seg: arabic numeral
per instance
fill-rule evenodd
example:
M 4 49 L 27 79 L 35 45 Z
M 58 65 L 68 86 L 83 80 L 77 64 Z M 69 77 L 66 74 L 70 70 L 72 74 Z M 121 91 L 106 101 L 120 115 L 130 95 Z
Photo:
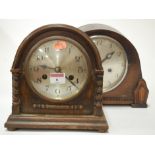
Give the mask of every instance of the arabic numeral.
M 75 56 L 75 60 L 76 62 L 80 62 L 82 56 Z
M 37 61 L 44 60 L 44 57 L 42 56 L 37 56 Z
M 80 66 L 78 68 L 78 73 L 83 73 L 84 69 Z
M 49 51 L 49 47 L 45 47 L 45 53 L 48 53 Z
M 39 84 L 40 83 L 42 82 L 42 78 L 37 78 L 35 82 Z
M 71 91 L 72 87 L 73 86 L 69 86 L 68 85 L 67 90 Z
M 47 92 L 49 88 L 49 85 L 46 85 L 45 88 Z
M 33 72 L 38 72 L 39 71 L 39 67 L 35 66 L 32 68 L 29 69 L 35 71 Z
M 60 93 L 60 89 L 55 89 L 55 92 L 58 96 Z

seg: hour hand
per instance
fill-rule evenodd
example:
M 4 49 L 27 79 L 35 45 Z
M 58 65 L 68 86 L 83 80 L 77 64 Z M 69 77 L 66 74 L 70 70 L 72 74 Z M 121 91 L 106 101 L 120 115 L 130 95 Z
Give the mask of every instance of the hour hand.
M 102 63 L 107 60 L 110 59 L 111 59 L 111 58 L 115 52 L 115 51 L 112 52 L 107 54 L 104 59 L 102 59 L 101 63 L 102 61 Z
M 39 67 L 42 67 L 44 69 L 56 69 L 51 67 L 50 66 L 44 65 L 43 65 L 39 65 Z

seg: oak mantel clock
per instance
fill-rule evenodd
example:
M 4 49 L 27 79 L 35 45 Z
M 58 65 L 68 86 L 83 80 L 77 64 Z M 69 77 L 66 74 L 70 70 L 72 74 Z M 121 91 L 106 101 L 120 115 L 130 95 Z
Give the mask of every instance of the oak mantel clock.
M 24 40 L 19 47 L 16 54 L 11 71 L 12 73 L 12 77 L 13 99 L 12 112 L 4 126 L 9 130 L 22 129 L 20 128 L 29 129 L 54 129 L 87 130 L 94 130 L 102 132 L 107 131 L 108 127 L 102 108 L 102 99 L 103 71 L 102 66 L 100 63 L 100 57 L 96 47 L 90 38 L 83 32 L 78 29 L 67 25 L 55 24 L 41 27 L 31 33 Z
M 148 89 L 145 81 L 142 77 L 140 62 L 137 50 L 135 48 L 131 42 L 119 32 L 115 29 L 106 25 L 100 24 L 87 24 L 89 25 L 81 26 L 80 29 L 87 33 L 94 42 L 96 45 L 99 51 L 101 58 L 101 62 L 103 66 L 104 70 L 103 91 L 103 104 L 118 105 L 130 105 L 133 107 L 147 107 L 146 100 L 147 102 L 148 93 Z

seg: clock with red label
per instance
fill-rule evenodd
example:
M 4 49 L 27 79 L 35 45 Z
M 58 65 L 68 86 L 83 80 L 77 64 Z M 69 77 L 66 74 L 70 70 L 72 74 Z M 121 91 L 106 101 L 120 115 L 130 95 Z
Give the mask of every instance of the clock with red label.
M 25 128 L 34 129 L 54 129 L 87 130 L 93 130 L 103 132 L 107 132 L 108 126 L 102 108 L 102 97 L 103 75 L 103 69 L 100 63 L 100 57 L 97 48 L 90 38 L 83 32 L 78 29 L 68 25 L 55 24 L 51 24 L 39 28 L 29 34 L 19 47 L 11 70 L 13 78 L 13 99 L 12 112 L 5 124 L 8 130 L 13 130 Z

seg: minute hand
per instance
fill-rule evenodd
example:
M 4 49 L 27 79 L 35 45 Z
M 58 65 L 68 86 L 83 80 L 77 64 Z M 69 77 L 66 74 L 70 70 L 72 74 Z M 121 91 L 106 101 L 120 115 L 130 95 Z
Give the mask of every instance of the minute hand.
M 101 62 L 102 63 L 107 60 L 110 59 L 111 59 L 112 55 L 116 52 L 114 50 L 113 52 L 109 53 L 105 56 L 106 57 L 102 59 Z
M 67 76 L 64 77 L 74 86 L 78 89 L 79 89 L 75 84 L 75 83 L 70 80 L 69 79 Z
M 75 83 L 70 80 L 67 76 L 64 77 L 74 86 L 78 89 L 79 89 Z M 59 71 L 59 73 L 62 73 L 62 71 Z

